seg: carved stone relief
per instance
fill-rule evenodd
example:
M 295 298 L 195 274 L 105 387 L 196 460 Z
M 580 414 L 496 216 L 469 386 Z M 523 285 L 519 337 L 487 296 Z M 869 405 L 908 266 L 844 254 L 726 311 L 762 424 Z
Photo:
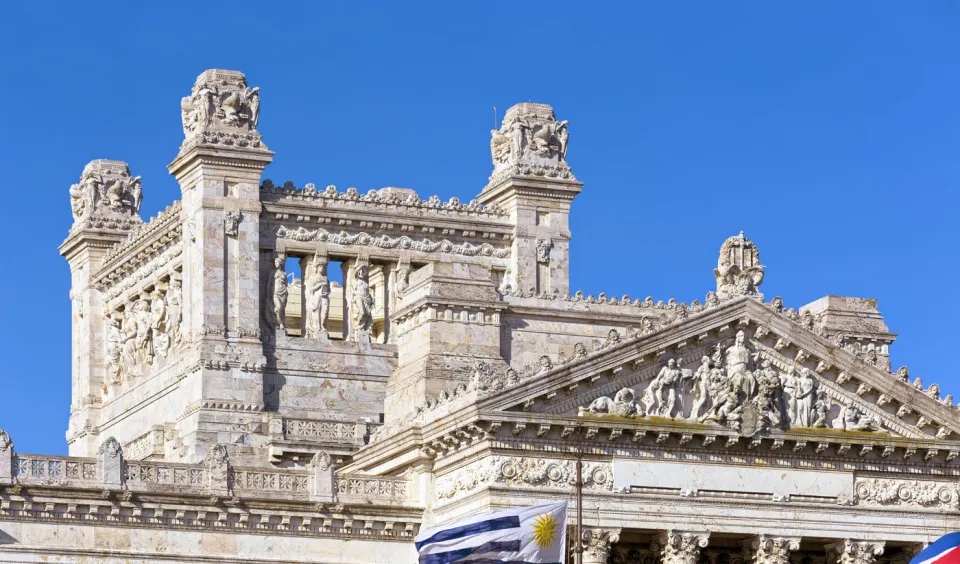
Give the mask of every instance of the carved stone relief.
M 761 264 L 758 250 L 751 240 L 745 238 L 742 231 L 739 235 L 727 239 L 721 246 L 717 269 L 714 271 L 717 284 L 717 296 L 722 299 L 748 295 L 762 297 L 758 290 L 763 279 L 765 267 Z
M 249 88 L 243 74 L 235 71 L 217 69 L 205 71 L 197 78 L 190 95 L 181 99 L 181 115 L 184 134 L 188 141 L 200 141 L 206 143 L 261 147 L 262 142 L 256 128 L 259 120 L 260 108 L 259 87 Z
M 575 484 L 575 463 L 570 460 L 493 456 L 468 465 L 448 474 L 438 477 L 436 483 L 436 497 L 442 500 L 451 500 L 473 492 L 482 487 L 497 484 L 513 486 L 556 488 L 572 488 Z M 612 468 L 609 464 L 587 462 L 583 467 L 584 488 L 591 490 L 611 491 L 613 486 Z
M 69 191 L 74 223 L 72 229 L 101 226 L 105 224 L 117 228 L 130 228 L 140 223 L 139 212 L 143 196 L 140 176 L 132 177 L 127 162 L 101 159 L 92 161 L 86 165 L 82 173 L 80 182 L 71 186 Z
M 953 483 L 913 480 L 904 480 L 873 478 L 857 479 L 855 486 L 855 498 L 857 503 L 865 505 L 897 506 L 960 508 L 960 489 Z
M 697 532 L 668 530 L 655 535 L 650 547 L 655 551 L 661 551 L 661 564 L 698 564 L 701 550 L 707 546 L 709 538 L 709 532 Z

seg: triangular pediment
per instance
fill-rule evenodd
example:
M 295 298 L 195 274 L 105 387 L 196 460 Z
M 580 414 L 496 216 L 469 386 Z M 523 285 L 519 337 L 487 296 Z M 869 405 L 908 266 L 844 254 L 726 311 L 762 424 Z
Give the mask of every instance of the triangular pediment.
M 820 336 L 789 317 L 751 298 L 731 300 L 646 334 L 612 334 L 605 342 L 582 348 L 571 359 L 546 360 L 524 374 L 511 373 L 503 377 L 484 378 L 494 384 L 481 391 L 481 411 L 522 412 L 537 416 L 578 417 L 585 422 L 600 420 L 609 426 L 617 421 L 693 431 L 728 430 L 747 436 L 849 436 L 852 440 L 871 436 L 952 443 L 960 432 L 960 424 L 955 409 Z

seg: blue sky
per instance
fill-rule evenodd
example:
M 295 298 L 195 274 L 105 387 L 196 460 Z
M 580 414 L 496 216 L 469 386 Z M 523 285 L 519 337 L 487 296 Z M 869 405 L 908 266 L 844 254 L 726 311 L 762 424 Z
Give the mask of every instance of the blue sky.
M 89 159 L 124 159 L 143 180 L 145 220 L 180 195 L 166 169 L 182 139 L 178 103 L 204 68 L 238 69 L 262 89 L 261 131 L 276 156 L 265 175 L 273 180 L 368 189 L 392 185 L 467 200 L 480 192 L 491 170 L 488 144 L 494 109 L 529 100 L 551 104 L 570 125 L 569 163 L 585 185 L 572 210 L 571 289 L 691 301 L 715 287 L 712 273 L 721 241 L 742 230 L 757 243 L 768 270 L 762 290 L 796 307 L 828 294 L 876 297 L 892 331 L 901 335 L 892 348 L 893 366 L 907 364 L 913 374 L 960 397 L 960 375 L 942 355 L 957 342 L 960 217 L 960 5 L 953 1 L 674 2 L 280 3 L 59 3 L 14 0 L 0 7 L 0 108 L 4 108 L 0 155 L 5 185 L 0 232 L 6 245 L 0 290 L 6 299 L 0 332 L 0 426 L 9 430 L 20 452 L 64 453 L 70 393 L 69 271 L 57 250 L 71 223 L 68 189 Z

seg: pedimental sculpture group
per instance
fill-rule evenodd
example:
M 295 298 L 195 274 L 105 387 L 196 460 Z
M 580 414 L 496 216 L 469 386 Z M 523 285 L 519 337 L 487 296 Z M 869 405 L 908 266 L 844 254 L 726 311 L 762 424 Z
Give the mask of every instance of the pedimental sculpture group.
M 567 162 L 570 129 L 547 104 L 521 103 L 509 109 L 491 139 L 492 174 L 474 199 L 445 201 L 396 186 L 367 191 L 273 182 L 261 174 L 274 157 L 258 131 L 261 92 L 236 71 L 207 70 L 179 105 L 185 139 L 168 169 L 180 184 L 182 197 L 146 223 L 137 214 L 150 185 L 120 160 L 90 161 L 67 191 L 74 222 L 59 250 L 69 264 L 72 286 L 72 392 L 66 457 L 18 452 L 15 438 L 0 430 L 0 561 L 205 562 L 416 562 L 413 539 L 420 529 L 481 512 L 573 499 L 577 452 L 584 458 L 581 538 L 584 563 L 833 564 L 904 563 L 944 531 L 960 529 L 960 419 L 952 397 L 889 363 L 894 338 L 872 299 L 830 295 L 803 306 L 760 293 L 766 274 L 757 245 L 741 233 L 721 242 L 714 287 L 690 303 L 569 289 L 569 211 L 582 186 Z

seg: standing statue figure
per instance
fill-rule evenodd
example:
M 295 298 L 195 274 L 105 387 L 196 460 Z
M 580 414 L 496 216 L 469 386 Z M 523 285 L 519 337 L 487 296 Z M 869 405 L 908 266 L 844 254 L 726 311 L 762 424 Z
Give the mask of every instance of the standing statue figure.
M 132 210 L 134 214 L 139 214 L 139 213 L 143 198 L 142 193 L 142 176 L 136 176 L 131 179 L 129 188 L 130 192 Z
M 154 355 L 151 326 L 151 310 L 149 302 L 144 299 L 138 299 L 133 306 L 133 313 L 136 320 L 136 336 L 135 340 L 137 352 L 137 358 L 141 365 L 146 364 L 152 364 Z
M 90 202 L 88 201 L 89 197 L 85 189 L 85 185 L 83 183 L 79 184 L 72 184 L 69 191 L 72 213 L 75 220 L 79 219 L 85 212 Z
M 656 411 L 652 412 L 649 405 L 647 409 L 648 414 L 656 414 L 665 417 L 674 417 L 674 412 L 679 406 L 681 413 L 683 401 L 681 381 L 683 376 L 681 369 L 677 365 L 676 360 L 671 358 L 658 374 L 650 386 L 654 390 L 656 406 Z M 663 395 L 663 390 L 667 391 L 666 402 Z
M 811 427 L 813 423 L 813 410 L 816 397 L 815 392 L 815 382 L 808 369 L 799 368 L 799 377 L 796 382 L 796 420 L 793 425 L 800 427 Z
M 373 325 L 373 311 L 374 299 L 370 292 L 369 283 L 369 265 L 364 261 L 357 263 L 355 268 L 354 285 L 351 306 L 351 315 L 354 330 L 358 336 L 362 334 L 368 334 Z
M 305 282 L 305 286 L 307 302 L 307 313 L 306 334 L 307 338 L 319 338 L 326 334 L 328 321 L 330 301 L 330 284 L 326 273 L 327 269 L 327 263 L 320 260 L 314 259 L 309 275 Z
M 259 87 L 250 88 L 246 87 L 243 92 L 244 101 L 247 106 L 249 113 L 248 122 L 251 129 L 255 129 L 258 123 L 260 102 L 259 95 Z
M 272 307 L 267 316 L 268 323 L 272 328 L 285 333 L 286 329 L 285 324 L 285 312 L 288 296 L 288 284 L 283 255 L 274 258 L 274 270 L 271 277 L 268 280 L 267 292 Z
M 137 356 L 137 344 L 138 326 L 137 319 L 131 308 L 124 313 L 121 332 L 121 351 L 122 369 L 123 375 L 131 378 L 139 374 L 139 362 Z M 119 377 L 114 383 L 120 384 Z
M 166 357 L 170 342 L 170 338 L 167 329 L 167 314 L 166 303 L 159 289 L 156 289 L 151 295 L 150 310 L 150 324 L 154 349 L 157 356 Z
M 697 370 L 694 377 L 695 381 L 695 400 L 690 415 L 690 420 L 695 421 L 699 419 L 702 410 L 707 411 L 710 409 L 711 395 L 710 390 L 712 369 L 710 357 L 704 356 L 701 360 L 701 365 Z
M 772 367 L 772 363 L 769 358 L 764 358 L 761 363 L 761 368 L 756 374 L 758 392 L 755 400 L 758 411 L 763 421 L 765 429 L 782 425 L 782 419 L 780 407 L 782 400 L 780 396 L 780 376 L 778 371 Z
M 107 319 L 108 325 L 106 339 L 106 358 L 108 369 L 109 382 L 113 384 L 119 384 L 121 381 L 121 368 L 122 364 L 121 353 L 123 345 L 123 338 L 120 327 L 120 320 L 110 315 Z
M 749 349 L 745 346 L 745 335 L 742 330 L 737 332 L 734 344 L 725 350 L 726 364 L 726 373 L 735 384 L 739 392 L 743 394 L 743 400 L 749 400 L 754 396 L 756 387 L 756 381 L 753 375 L 749 370 L 750 353 Z
M 179 344 L 181 340 L 182 308 L 182 293 L 180 279 L 171 278 L 169 287 L 165 295 L 167 312 L 166 329 L 172 343 Z
M 559 144 L 559 161 L 566 161 L 566 156 L 568 144 L 569 133 L 567 128 L 568 124 L 568 120 L 564 120 L 557 123 L 556 128 L 556 134 Z
M 795 424 L 797 417 L 797 389 L 798 379 L 795 368 L 791 366 L 786 373 L 781 375 L 781 408 L 786 416 L 786 422 L 789 426 Z

